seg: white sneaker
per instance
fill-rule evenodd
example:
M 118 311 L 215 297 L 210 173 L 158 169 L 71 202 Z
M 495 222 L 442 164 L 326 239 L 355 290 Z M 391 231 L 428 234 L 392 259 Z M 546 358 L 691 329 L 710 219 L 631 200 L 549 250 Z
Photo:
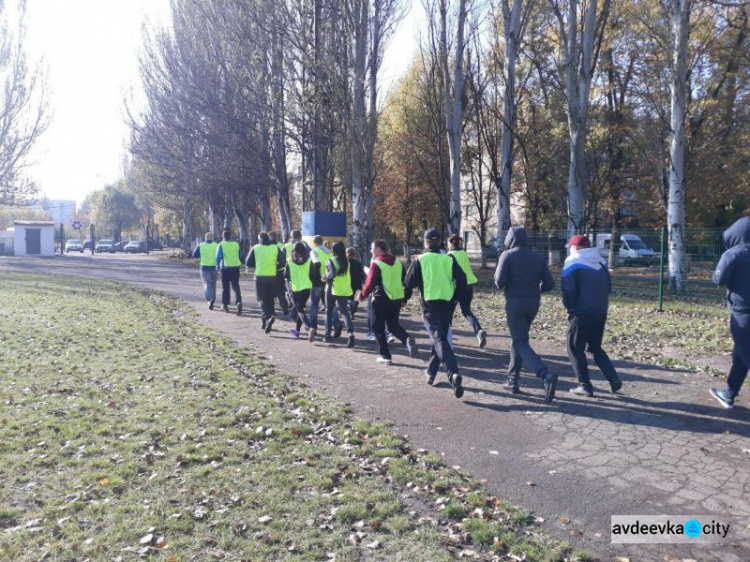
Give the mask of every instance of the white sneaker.
M 397 339 L 395 336 L 391 335 L 387 337 L 387 340 L 388 344 L 392 344 L 396 343 Z
M 376 337 L 375 337 L 374 333 L 370 332 L 366 335 L 365 339 L 368 341 L 376 341 Z
M 378 356 L 376 360 L 377 364 L 382 364 L 388 366 L 392 365 L 392 360 L 388 358 L 382 356 Z

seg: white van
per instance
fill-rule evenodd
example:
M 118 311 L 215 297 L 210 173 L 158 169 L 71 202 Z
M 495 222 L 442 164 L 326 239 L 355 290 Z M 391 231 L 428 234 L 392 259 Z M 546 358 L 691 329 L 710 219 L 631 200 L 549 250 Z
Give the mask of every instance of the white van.
M 639 236 L 632 234 L 622 234 L 620 238 L 619 263 L 626 266 L 631 265 L 644 266 L 648 266 L 657 264 L 659 258 L 658 254 L 646 246 Z M 605 259 L 609 259 L 609 254 L 612 234 L 598 234 L 596 237 L 596 246 L 599 250 L 600 255 Z

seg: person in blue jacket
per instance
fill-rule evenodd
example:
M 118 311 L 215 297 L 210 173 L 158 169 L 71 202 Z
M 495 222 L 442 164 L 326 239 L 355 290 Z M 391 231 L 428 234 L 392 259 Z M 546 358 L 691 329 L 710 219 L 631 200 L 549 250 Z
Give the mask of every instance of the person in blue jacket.
M 724 232 L 723 238 L 726 250 L 722 255 L 713 276 L 713 281 L 717 285 L 726 287 L 727 293 L 726 299 L 730 314 L 730 329 L 734 344 L 731 367 L 728 376 L 726 389 L 722 390 L 711 389 L 710 393 L 723 407 L 730 409 L 734 407 L 734 400 L 738 395 L 750 368 L 750 217 L 742 217 Z

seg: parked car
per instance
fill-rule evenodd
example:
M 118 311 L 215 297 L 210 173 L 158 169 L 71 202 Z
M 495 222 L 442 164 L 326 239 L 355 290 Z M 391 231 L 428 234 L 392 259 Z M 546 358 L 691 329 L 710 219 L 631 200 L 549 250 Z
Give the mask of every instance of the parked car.
M 116 249 L 113 240 L 109 239 L 102 239 L 98 241 L 95 247 L 95 252 L 104 252 L 115 253 Z
M 66 242 L 65 248 L 65 252 L 77 251 L 83 254 L 84 248 L 84 244 L 82 240 L 78 239 L 71 239 Z
M 146 249 L 146 245 L 144 241 L 133 240 L 133 241 L 128 242 L 125 246 L 123 251 L 126 253 L 145 253 Z
M 620 240 L 619 259 L 620 263 L 626 266 L 632 265 L 645 266 L 649 266 L 657 263 L 659 258 L 658 254 L 652 249 L 647 247 L 640 237 L 634 234 L 626 234 L 621 235 Z M 612 234 L 598 234 L 596 237 L 596 245 L 601 256 L 608 260 L 611 243 Z
M 116 252 L 120 252 L 124 251 L 124 248 L 128 241 L 122 240 L 121 241 L 114 243 L 115 250 Z
M 151 239 L 149 240 L 148 241 L 148 249 L 151 250 L 162 250 L 164 249 L 162 244 L 156 240 L 152 239 Z
M 84 240 L 83 245 L 84 250 L 90 250 L 91 248 L 91 240 Z

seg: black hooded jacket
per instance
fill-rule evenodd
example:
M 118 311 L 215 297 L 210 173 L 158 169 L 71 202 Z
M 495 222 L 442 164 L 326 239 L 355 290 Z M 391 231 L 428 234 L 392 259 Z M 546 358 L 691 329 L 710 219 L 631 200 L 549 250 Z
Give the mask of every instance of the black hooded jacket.
M 506 251 L 500 256 L 494 278 L 496 286 L 504 291 L 506 299 L 534 298 L 539 299 L 541 293 L 550 291 L 554 288 L 555 284 L 546 261 L 543 257 L 528 248 L 526 232 L 523 227 L 510 227 L 505 240 Z
M 746 315 L 750 314 L 750 217 L 743 217 L 737 221 L 725 231 L 723 237 L 726 249 L 719 262 L 713 276 L 714 284 L 727 287 L 727 303 L 732 313 Z

